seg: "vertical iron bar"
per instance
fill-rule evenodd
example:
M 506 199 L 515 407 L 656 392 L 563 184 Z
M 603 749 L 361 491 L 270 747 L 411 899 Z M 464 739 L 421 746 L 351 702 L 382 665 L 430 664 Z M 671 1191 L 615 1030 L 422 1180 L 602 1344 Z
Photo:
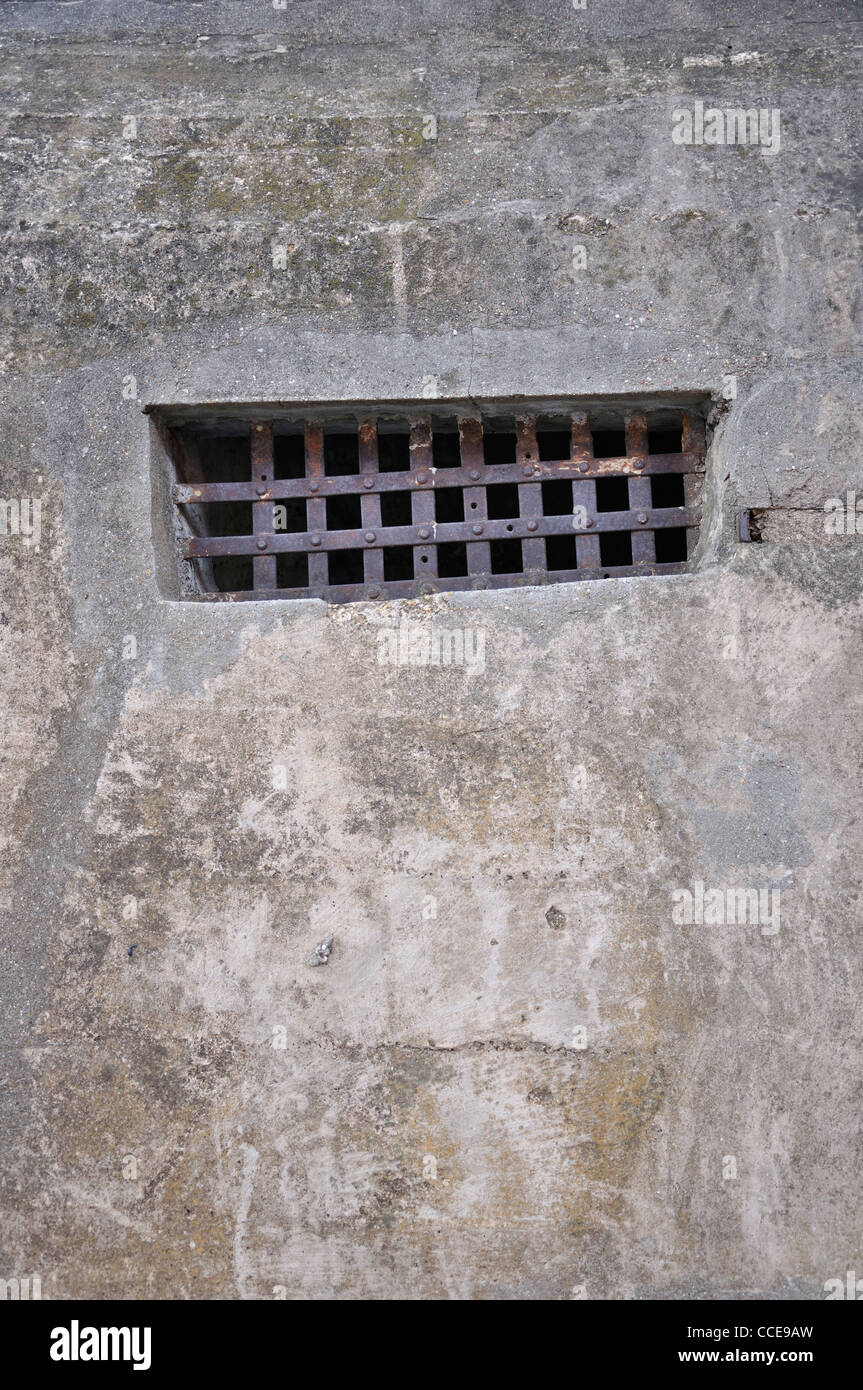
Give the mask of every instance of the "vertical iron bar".
M 433 486 L 432 420 L 430 416 L 411 418 L 410 425 L 410 453 L 412 480 L 411 502 L 413 527 L 418 528 L 420 543 L 413 546 L 414 577 L 418 579 L 437 578 L 438 568 L 436 546 L 432 543 L 435 535 L 435 504 Z
M 572 416 L 571 441 L 571 457 L 573 462 L 588 468 L 593 458 L 593 448 L 589 417 L 585 412 L 574 412 Z M 578 534 L 576 538 L 576 552 L 577 568 L 582 569 L 600 568 L 600 542 L 599 535 Z M 583 507 L 589 518 L 595 522 L 597 501 L 595 480 L 591 479 L 573 480 L 573 507 Z
M 364 532 L 377 533 L 381 526 L 381 506 L 380 493 L 366 489 L 366 480 L 379 472 L 379 462 L 377 425 L 375 420 L 361 419 L 359 423 L 359 454 L 360 474 L 364 476 L 364 490 L 361 496 L 361 519 Z M 384 580 L 384 558 L 382 546 L 364 549 L 364 582 L 376 585 Z
M 468 474 L 473 483 L 479 483 L 485 473 L 483 446 L 482 423 L 478 418 L 465 417 L 459 419 L 460 452 L 462 467 Z M 487 496 L 485 485 L 469 485 L 464 487 L 465 521 L 472 525 L 474 534 L 481 535 L 487 518 Z M 491 571 L 490 545 L 487 540 L 468 541 L 466 546 L 468 571 L 470 575 L 489 575 Z
M 259 422 L 252 425 L 250 439 L 251 475 L 257 496 L 267 492 L 274 478 L 273 445 L 273 422 Z M 256 551 L 266 550 L 268 539 L 274 532 L 273 504 L 271 499 L 267 501 L 254 502 L 252 506 L 253 532 L 256 539 Z M 271 590 L 277 588 L 277 561 L 275 555 L 255 553 L 253 560 L 253 589 Z
M 647 417 L 643 411 L 633 411 L 627 415 L 625 423 L 626 454 L 644 469 L 647 465 L 649 453 Z M 652 504 L 651 482 L 649 477 L 630 475 L 628 479 L 629 508 L 639 514 L 649 514 Z M 652 564 L 656 561 L 655 536 L 652 530 L 634 529 L 631 534 L 633 564 Z
M 536 435 L 536 416 L 530 415 L 515 418 L 517 436 L 516 455 L 520 473 L 527 478 L 534 473 L 534 467 L 539 460 L 539 452 Z M 542 491 L 542 482 L 520 482 L 518 486 L 519 511 L 521 517 L 530 520 L 541 518 L 543 514 Z M 544 538 L 522 539 L 522 559 L 524 571 L 546 571 L 546 547 Z
M 310 492 L 316 491 L 324 474 L 324 440 L 323 423 L 319 421 L 307 421 L 305 427 L 306 476 L 309 481 Z M 326 500 L 322 497 L 310 496 L 307 503 L 307 523 L 311 541 L 317 534 L 321 544 L 326 533 Z M 327 586 L 329 569 L 327 554 L 318 552 L 310 546 L 308 557 L 309 588 Z
M 704 457 L 706 446 L 705 423 L 702 417 L 692 412 L 683 411 L 682 416 L 682 437 L 681 444 L 683 452 L 694 452 Z M 687 509 L 697 509 L 704 479 L 703 473 L 687 472 L 684 476 L 684 503 Z M 698 531 L 694 528 L 687 528 L 687 559 L 691 558 L 697 545 Z

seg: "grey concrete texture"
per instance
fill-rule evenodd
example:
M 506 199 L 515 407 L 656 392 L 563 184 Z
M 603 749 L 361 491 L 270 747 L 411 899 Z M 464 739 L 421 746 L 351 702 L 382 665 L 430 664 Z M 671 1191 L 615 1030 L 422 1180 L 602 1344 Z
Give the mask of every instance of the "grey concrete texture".
M 2 498 L 41 499 L 41 540 L 0 535 L 3 1049 L 0 1278 L 39 1274 L 46 1297 L 435 1299 L 823 1297 L 824 1282 L 860 1264 L 860 654 L 863 577 L 860 542 L 802 524 L 767 528 L 763 545 L 739 545 L 734 520 L 741 507 L 809 517 L 862 481 L 860 444 L 859 7 L 844 3 L 494 4 L 39 3 L 2 6 Z M 159 549 L 147 404 L 418 400 L 430 375 L 441 398 L 701 395 L 712 400 L 701 542 L 691 574 L 328 607 L 320 602 L 207 604 L 173 601 Z M 781 109 L 782 148 L 674 146 L 671 112 L 696 102 Z M 406 620 L 484 633 L 484 669 L 381 666 L 380 628 Z M 675 923 L 671 895 L 694 884 L 781 891 L 781 929 Z

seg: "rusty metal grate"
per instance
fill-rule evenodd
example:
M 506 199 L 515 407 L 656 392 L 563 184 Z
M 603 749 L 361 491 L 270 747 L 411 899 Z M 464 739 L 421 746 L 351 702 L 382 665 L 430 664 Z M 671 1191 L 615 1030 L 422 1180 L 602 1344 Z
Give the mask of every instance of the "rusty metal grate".
M 505 425 L 476 413 L 448 419 L 415 408 L 401 423 L 371 409 L 333 424 L 320 419 L 254 419 L 241 425 L 232 468 L 208 466 L 208 450 L 201 446 L 172 493 L 181 520 L 181 554 L 195 575 L 196 597 L 227 600 L 318 597 L 334 602 L 414 596 L 437 591 L 509 587 L 683 571 L 697 539 L 699 492 L 705 452 L 704 421 L 695 411 L 665 412 L 658 425 L 641 409 L 621 415 L 616 427 L 593 427 L 588 413 L 575 409 L 546 421 L 531 413 L 515 415 Z M 209 520 L 221 508 L 221 521 Z

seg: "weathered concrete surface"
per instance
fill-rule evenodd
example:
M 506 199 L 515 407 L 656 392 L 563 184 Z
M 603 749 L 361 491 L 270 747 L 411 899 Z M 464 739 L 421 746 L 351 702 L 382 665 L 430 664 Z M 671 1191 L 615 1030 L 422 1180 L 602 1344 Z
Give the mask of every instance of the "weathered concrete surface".
M 159 4 L 3 6 L 3 497 L 42 499 L 41 544 L 0 536 L 3 742 L 3 1278 L 39 1272 L 47 1296 L 567 1298 L 772 1296 L 810 1299 L 860 1258 L 859 675 L 863 573 L 858 542 L 791 530 L 790 542 L 738 547 L 732 519 L 739 506 L 814 509 L 860 481 L 857 8 L 845 3 L 596 5 L 581 13 L 564 4 Z M 442 396 L 705 391 L 719 397 L 726 374 L 737 376 L 737 397 L 716 414 L 702 549 L 694 575 L 380 605 L 192 605 L 167 601 L 156 569 L 146 402 L 416 398 L 432 374 Z M 696 101 L 781 108 L 781 152 L 673 147 L 670 112 Z M 485 632 L 485 671 L 379 667 L 377 632 L 402 616 Z M 722 887 L 781 888 L 781 928 L 676 925 L 671 894 L 698 879 Z M 327 966 L 310 967 L 313 946 L 334 935 Z M 289 247 L 289 269 L 272 269 L 272 245 Z M 438 140 L 421 138 L 427 113 L 438 115 Z

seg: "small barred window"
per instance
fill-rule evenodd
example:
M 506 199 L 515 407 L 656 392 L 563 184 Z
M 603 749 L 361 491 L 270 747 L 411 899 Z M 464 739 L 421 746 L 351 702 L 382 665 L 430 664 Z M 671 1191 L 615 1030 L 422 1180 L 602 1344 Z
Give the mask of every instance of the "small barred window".
M 172 495 L 185 597 L 218 597 L 226 600 L 318 597 L 333 602 L 415 596 L 440 591 L 512 587 L 685 570 L 696 540 L 705 452 L 704 420 L 694 409 L 621 410 L 546 403 L 538 410 L 463 408 L 421 402 L 413 406 L 359 406 L 320 413 L 251 407 L 230 417 L 201 415 L 162 419 L 173 469 Z

